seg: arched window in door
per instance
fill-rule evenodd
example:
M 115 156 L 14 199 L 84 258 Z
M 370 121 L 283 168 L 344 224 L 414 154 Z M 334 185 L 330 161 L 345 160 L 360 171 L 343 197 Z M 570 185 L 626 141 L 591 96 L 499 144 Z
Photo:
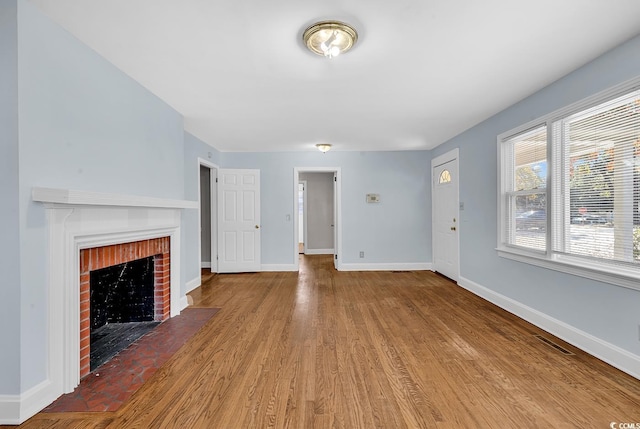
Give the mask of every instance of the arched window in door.
M 451 183 L 451 175 L 449 171 L 445 169 L 445 170 L 442 171 L 439 177 L 439 184 Z

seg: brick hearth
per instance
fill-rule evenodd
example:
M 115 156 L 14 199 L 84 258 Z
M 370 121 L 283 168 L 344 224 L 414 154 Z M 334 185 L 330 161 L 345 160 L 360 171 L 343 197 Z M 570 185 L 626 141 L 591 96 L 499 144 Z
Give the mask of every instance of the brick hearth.
M 165 237 L 159 238 L 85 249 L 80 250 L 80 378 L 90 374 L 90 271 L 100 269 L 147 257 L 154 256 L 154 321 L 164 321 L 170 317 L 170 237 Z

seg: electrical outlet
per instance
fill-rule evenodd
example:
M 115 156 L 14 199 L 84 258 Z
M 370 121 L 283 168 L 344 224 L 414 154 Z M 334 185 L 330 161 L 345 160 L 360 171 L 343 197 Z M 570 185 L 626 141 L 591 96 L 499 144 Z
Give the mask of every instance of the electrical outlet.
M 362 258 L 364 258 L 364 251 L 360 251 L 359 253 L 359 257 Z

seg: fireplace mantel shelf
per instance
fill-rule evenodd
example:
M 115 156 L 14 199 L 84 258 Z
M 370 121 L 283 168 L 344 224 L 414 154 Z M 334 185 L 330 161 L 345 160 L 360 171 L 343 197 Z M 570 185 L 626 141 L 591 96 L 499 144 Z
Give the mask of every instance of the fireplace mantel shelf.
M 57 205 L 58 204 L 74 206 L 82 205 L 93 206 L 147 207 L 154 208 L 193 209 L 198 208 L 198 201 L 166 199 L 151 197 L 144 197 L 132 195 L 107 193 L 88 191 L 33 187 L 32 190 L 32 197 L 33 201 Z

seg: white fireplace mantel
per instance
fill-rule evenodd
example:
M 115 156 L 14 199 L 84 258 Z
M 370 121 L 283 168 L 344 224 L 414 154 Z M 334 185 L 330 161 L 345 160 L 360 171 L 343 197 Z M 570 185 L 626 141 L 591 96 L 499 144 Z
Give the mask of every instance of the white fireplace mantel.
M 198 201 L 168 199 L 121 194 L 117 194 L 89 191 L 50 188 L 34 187 L 32 190 L 32 197 L 33 201 L 52 204 L 75 205 L 112 206 L 162 208 L 191 209 L 198 208 Z
M 171 287 L 170 298 L 171 318 L 181 312 L 181 214 L 184 209 L 197 209 L 199 205 L 197 201 L 180 200 L 86 191 L 33 187 L 32 200 L 43 204 L 47 213 L 48 245 L 48 276 L 47 295 L 49 318 L 47 355 L 48 367 L 48 379 L 33 389 L 25 414 L 32 415 L 64 393 L 71 392 L 79 384 L 80 364 L 80 304 L 79 257 L 81 249 L 90 248 L 169 236 L 170 240 L 170 279 Z

